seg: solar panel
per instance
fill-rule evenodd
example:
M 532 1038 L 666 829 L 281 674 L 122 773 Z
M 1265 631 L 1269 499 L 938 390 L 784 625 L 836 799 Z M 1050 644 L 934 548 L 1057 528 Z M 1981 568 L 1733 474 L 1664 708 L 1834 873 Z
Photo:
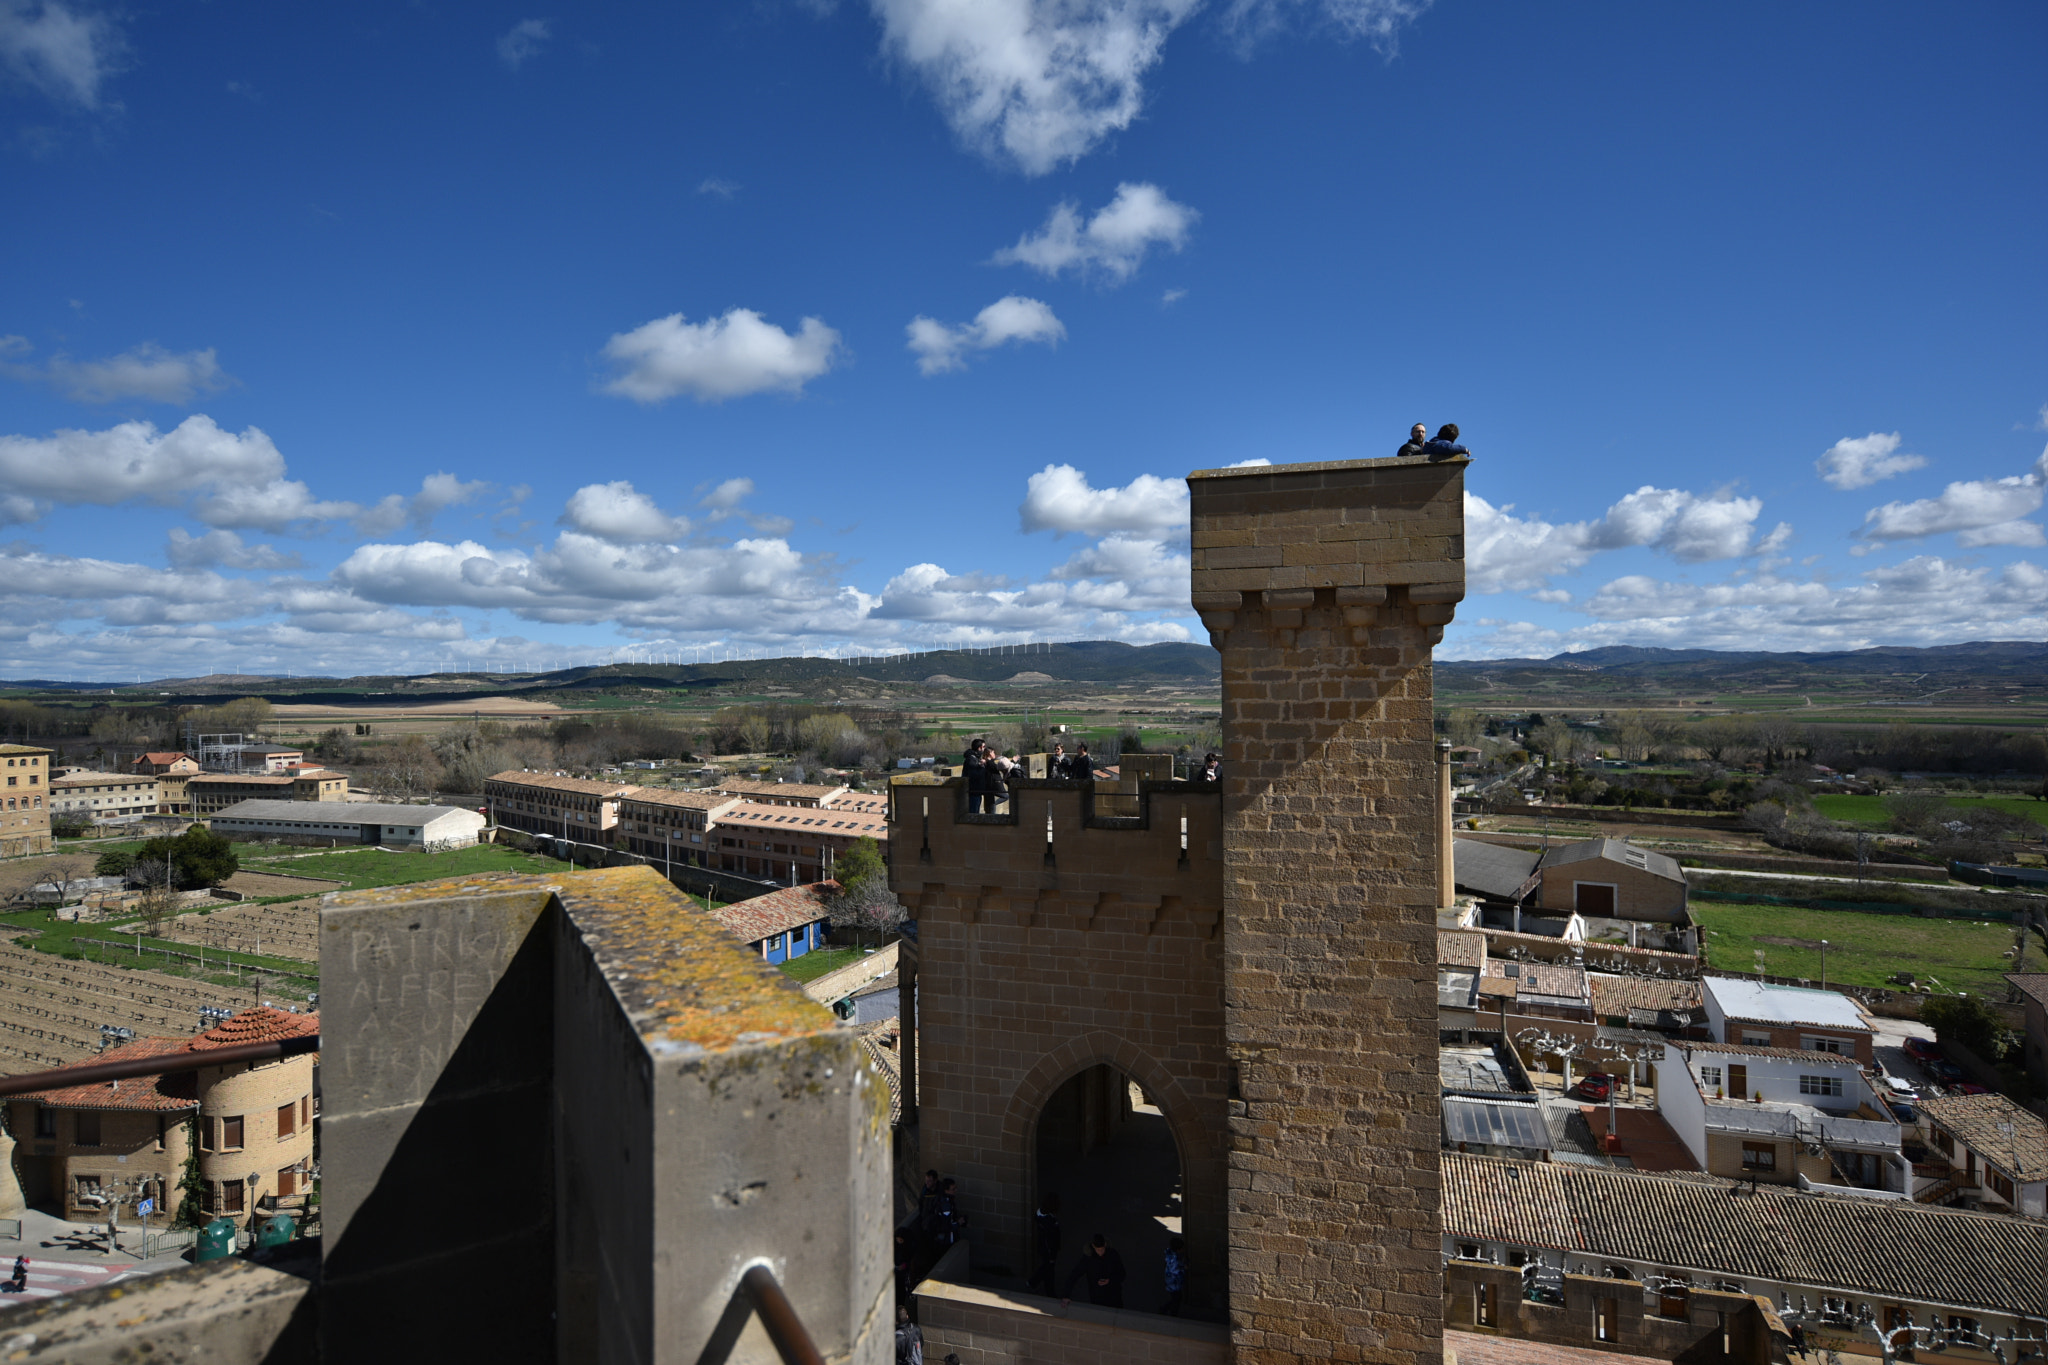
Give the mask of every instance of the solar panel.
M 1444 1130 L 1449 1141 L 1548 1150 L 1552 1140 L 1536 1104 L 1445 1097 L 1442 1104 Z

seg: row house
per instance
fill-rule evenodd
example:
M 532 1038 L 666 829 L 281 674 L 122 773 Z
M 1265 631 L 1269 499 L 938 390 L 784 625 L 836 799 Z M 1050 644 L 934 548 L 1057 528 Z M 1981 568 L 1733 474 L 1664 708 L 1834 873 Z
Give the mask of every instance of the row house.
M 47 798 L 49 791 L 48 779 L 52 751 L 25 745 L 0 744 L 0 817 L 0 857 L 12 857 L 51 852 L 54 847 Z
M 1658 1111 L 1700 1166 L 1710 1174 L 1743 1181 L 1854 1188 L 1907 1195 L 1912 1171 L 1901 1152 L 1902 1127 L 1852 1057 L 1813 1050 L 1707 1042 L 1667 1043 L 1658 1072 Z
M 886 847 L 888 835 L 886 809 L 879 804 L 871 811 L 842 809 L 837 806 L 785 806 L 742 800 L 719 810 L 710 822 L 717 839 L 717 867 L 723 871 L 795 884 L 812 883 L 832 878 L 835 860 L 860 838 L 871 838 Z
M 159 807 L 158 783 L 155 778 L 141 775 L 74 770 L 50 782 L 50 809 L 54 815 L 82 815 L 94 820 L 157 814 Z
M 715 790 L 671 790 L 656 788 L 630 788 L 620 801 L 616 846 L 667 867 L 678 865 L 718 867 L 717 836 L 710 831 L 718 814 L 743 803 L 741 797 Z
M 589 843 L 610 844 L 620 821 L 621 802 L 626 796 L 640 794 L 641 788 L 612 781 L 596 781 L 540 772 L 504 771 L 485 780 L 485 799 L 492 823 L 530 833 Z
M 245 800 L 341 802 L 347 800 L 348 775 L 321 768 L 304 768 L 288 773 L 249 773 L 245 774 L 201 773 L 190 776 L 185 783 L 190 815 L 208 817 Z

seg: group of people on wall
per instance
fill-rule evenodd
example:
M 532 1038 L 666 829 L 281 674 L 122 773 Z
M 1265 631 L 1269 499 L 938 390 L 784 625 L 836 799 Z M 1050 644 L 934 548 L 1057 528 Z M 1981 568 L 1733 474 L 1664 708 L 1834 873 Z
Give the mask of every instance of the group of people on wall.
M 971 740 L 963 754 L 962 765 L 966 783 L 967 809 L 970 814 L 995 813 L 1014 783 L 1027 775 L 1026 766 L 1001 752 L 981 737 Z M 1064 743 L 1057 741 L 1047 763 L 1049 777 L 1072 781 L 1093 781 L 1098 770 L 1085 741 L 1077 744 L 1074 754 L 1067 753 Z M 1191 775 L 1191 780 L 1208 785 L 1220 782 L 1220 757 L 1213 751 L 1204 755 L 1202 767 Z

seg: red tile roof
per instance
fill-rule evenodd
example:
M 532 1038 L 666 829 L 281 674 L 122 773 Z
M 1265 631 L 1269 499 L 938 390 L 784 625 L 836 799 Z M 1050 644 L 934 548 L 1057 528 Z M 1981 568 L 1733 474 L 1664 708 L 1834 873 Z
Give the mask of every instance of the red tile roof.
M 749 944 L 828 917 L 825 897 L 839 890 L 836 881 L 827 881 L 814 884 L 796 886 L 711 911 L 711 915 L 743 942 Z
M 195 1076 L 189 1072 L 163 1076 L 143 1076 L 120 1081 L 55 1086 L 51 1089 L 24 1094 L 17 1097 L 57 1108 L 154 1111 L 174 1111 L 197 1108 Z M 113 1061 L 185 1052 L 190 1039 L 146 1037 L 54 1070 L 58 1073 L 78 1067 Z
M 842 810 L 836 807 L 787 806 L 742 800 L 716 814 L 713 823 L 720 827 L 730 826 L 784 833 L 790 832 L 848 838 L 871 837 L 882 843 L 887 841 L 887 823 L 882 813 Z
M 203 1051 L 232 1046 L 275 1041 L 319 1033 L 319 1017 L 317 1013 L 297 1014 L 265 1006 L 239 1012 L 191 1041 L 188 1046 L 193 1051 Z

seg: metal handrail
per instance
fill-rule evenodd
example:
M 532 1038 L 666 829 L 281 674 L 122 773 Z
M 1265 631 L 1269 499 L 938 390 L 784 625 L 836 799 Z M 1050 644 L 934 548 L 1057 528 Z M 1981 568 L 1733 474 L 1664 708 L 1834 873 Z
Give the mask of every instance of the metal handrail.
M 775 1276 L 767 1266 L 756 1263 L 741 1276 L 740 1286 L 750 1298 L 766 1332 L 785 1365 L 825 1365 L 824 1359 Z
M 135 1077 L 171 1074 L 245 1062 L 255 1063 L 297 1056 L 320 1050 L 318 1033 L 276 1041 L 232 1045 L 200 1051 L 165 1054 L 66 1067 L 0 1078 L 0 1097 Z

